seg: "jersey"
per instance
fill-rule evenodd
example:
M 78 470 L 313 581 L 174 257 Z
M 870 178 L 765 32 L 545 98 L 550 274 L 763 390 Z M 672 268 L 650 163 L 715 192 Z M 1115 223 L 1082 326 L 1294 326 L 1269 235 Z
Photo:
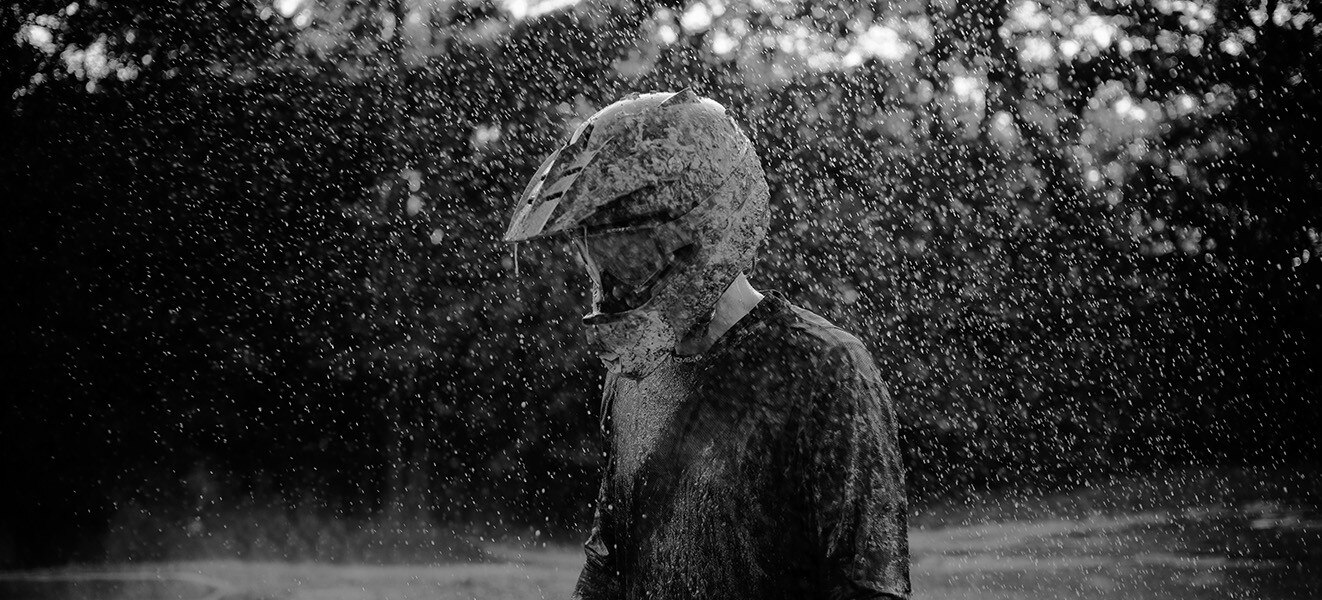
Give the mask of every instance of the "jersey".
M 618 378 L 606 384 L 604 411 L 610 443 L 609 458 L 597 500 L 592 531 L 584 547 L 588 557 L 572 597 L 579 600 L 796 599 L 907 598 L 910 593 L 906 493 L 893 407 L 873 360 L 858 339 L 772 292 L 703 353 L 691 360 L 674 360 L 640 382 Z

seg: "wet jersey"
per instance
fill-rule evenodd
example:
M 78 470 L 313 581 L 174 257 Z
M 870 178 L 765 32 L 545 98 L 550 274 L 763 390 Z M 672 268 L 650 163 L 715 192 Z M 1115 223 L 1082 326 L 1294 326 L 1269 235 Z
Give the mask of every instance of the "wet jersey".
M 611 441 L 610 458 L 598 497 L 592 533 L 585 545 L 587 560 L 572 597 L 583 600 L 791 599 L 906 598 L 909 594 L 905 488 L 893 408 L 870 355 L 854 336 L 770 293 L 707 351 L 691 361 L 671 362 L 641 382 L 617 379 L 607 384 L 605 412 Z

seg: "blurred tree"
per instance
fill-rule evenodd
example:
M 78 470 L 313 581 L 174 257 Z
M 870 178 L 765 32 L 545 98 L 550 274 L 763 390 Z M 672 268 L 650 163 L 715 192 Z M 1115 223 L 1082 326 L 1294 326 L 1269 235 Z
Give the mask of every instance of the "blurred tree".
M 449 521 L 574 524 L 591 492 L 600 454 L 594 428 L 597 375 L 577 340 L 583 286 L 566 254 L 553 246 L 510 251 L 498 241 L 508 208 L 541 158 L 583 118 L 628 91 L 692 87 L 725 103 L 756 140 L 774 192 L 774 234 L 755 276 L 862 336 L 892 376 L 920 489 L 941 494 L 971 480 L 1053 473 L 1084 477 L 1119 460 L 1316 449 L 1305 428 L 1317 418 L 1319 266 L 1316 17 L 1298 2 L 1213 6 L 1196 2 L 1008 1 L 983 2 L 585 3 L 546 12 L 540 3 L 282 0 L 278 2 L 23 3 L 1 10 L 0 83 L 6 92 L 0 183 L 12 198 L 2 261 L 13 299 L 4 319 L 7 388 L 15 398 L 0 416 L 5 478 L 30 482 L 30 495 L 5 497 L 12 543 L 46 547 L 25 559 L 45 561 L 72 551 L 50 527 L 93 532 L 127 506 L 186 506 L 194 523 L 237 494 L 273 494 L 290 506 L 307 497 L 338 518 L 384 513 L 397 530 L 429 513 Z

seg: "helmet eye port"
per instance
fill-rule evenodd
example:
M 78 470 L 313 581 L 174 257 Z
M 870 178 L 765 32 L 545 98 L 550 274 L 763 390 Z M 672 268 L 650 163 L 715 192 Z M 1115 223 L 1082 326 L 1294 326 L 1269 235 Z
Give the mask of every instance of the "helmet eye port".
M 669 275 L 676 265 L 686 263 L 696 256 L 698 245 L 691 243 L 667 254 L 645 230 L 596 236 L 588 235 L 575 239 L 575 246 L 589 271 L 593 284 L 593 301 L 595 312 L 606 314 L 622 313 L 639 308 L 651 299 L 655 288 Z

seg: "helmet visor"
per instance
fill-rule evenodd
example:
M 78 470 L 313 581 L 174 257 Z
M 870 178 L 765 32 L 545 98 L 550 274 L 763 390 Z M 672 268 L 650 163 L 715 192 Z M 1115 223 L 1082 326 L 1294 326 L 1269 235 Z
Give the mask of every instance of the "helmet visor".
M 669 263 L 669 258 L 663 251 L 652 236 L 640 231 L 631 231 L 587 236 L 582 242 L 584 251 L 590 255 L 593 263 L 602 271 L 629 285 L 638 286 L 646 283 Z
M 575 247 L 584 263 L 593 282 L 593 312 L 607 314 L 623 312 L 637 308 L 650 299 L 652 286 L 664 276 L 673 259 L 648 232 L 635 230 L 600 234 L 587 234 L 573 238 Z

